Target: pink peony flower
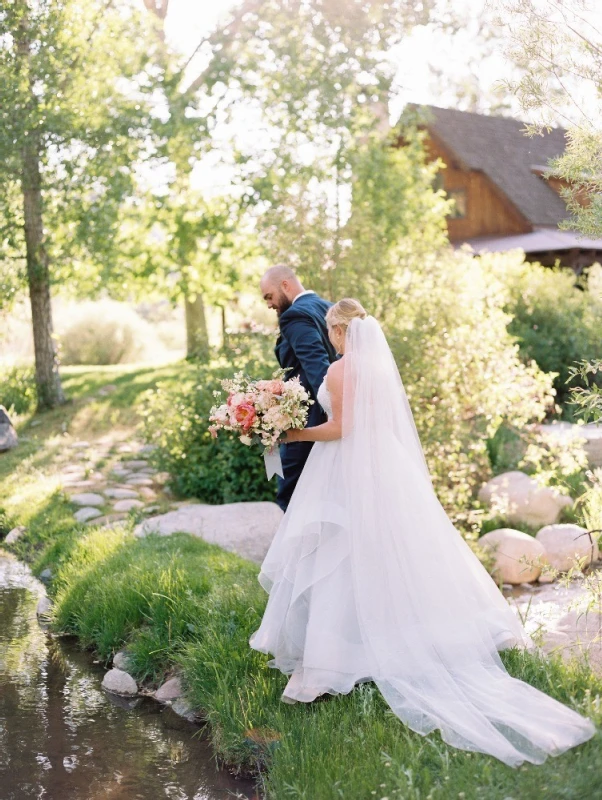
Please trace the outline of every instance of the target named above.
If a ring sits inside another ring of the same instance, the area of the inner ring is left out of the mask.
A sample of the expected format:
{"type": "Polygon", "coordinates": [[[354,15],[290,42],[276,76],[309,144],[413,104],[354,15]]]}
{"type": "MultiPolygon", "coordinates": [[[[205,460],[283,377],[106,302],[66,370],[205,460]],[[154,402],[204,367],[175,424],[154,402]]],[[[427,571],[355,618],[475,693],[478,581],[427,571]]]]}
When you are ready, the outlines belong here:
{"type": "Polygon", "coordinates": [[[228,397],[227,401],[227,405],[234,409],[246,401],[246,397],[245,397],[244,393],[237,392],[239,393],[231,393],[228,397]]]}
{"type": "Polygon", "coordinates": [[[244,402],[236,407],[235,414],[235,418],[245,432],[249,430],[253,424],[257,416],[253,404],[249,402],[244,402]]]}
{"type": "Polygon", "coordinates": [[[263,391],[267,391],[274,395],[282,395],[284,391],[284,382],[279,379],[273,379],[271,380],[263,380],[257,382],[257,388],[263,391]]]}

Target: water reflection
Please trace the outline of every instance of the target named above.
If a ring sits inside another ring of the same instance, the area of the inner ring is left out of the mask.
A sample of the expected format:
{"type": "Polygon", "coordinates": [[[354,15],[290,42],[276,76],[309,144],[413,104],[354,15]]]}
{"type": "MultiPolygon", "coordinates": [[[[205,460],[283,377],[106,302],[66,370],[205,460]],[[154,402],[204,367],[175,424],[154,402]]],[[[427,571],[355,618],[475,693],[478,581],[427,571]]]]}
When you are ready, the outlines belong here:
{"type": "Polygon", "coordinates": [[[0,797],[6,800],[41,798],[48,800],[157,800],[165,798],[176,800],[221,800],[234,797],[249,798],[254,796],[250,782],[235,781],[227,772],[216,770],[208,745],[194,733],[194,727],[184,723],[166,724],[170,710],[163,710],[151,701],[139,702],[133,710],[112,702],[100,689],[102,670],[92,667],[87,656],[48,636],[38,625],[35,612],[41,587],[18,561],[0,556],[0,797]]]}

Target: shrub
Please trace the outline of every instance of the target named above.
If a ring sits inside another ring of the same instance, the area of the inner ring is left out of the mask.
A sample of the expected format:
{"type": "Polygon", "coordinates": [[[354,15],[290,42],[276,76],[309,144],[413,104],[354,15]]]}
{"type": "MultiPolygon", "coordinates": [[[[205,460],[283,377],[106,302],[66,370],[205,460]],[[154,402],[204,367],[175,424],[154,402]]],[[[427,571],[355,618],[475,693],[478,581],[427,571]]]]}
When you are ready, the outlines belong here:
{"type": "Polygon", "coordinates": [[[128,363],[150,357],[155,361],[157,353],[164,349],[160,343],[153,327],[139,316],[133,309],[126,305],[107,300],[96,302],[89,302],[76,306],[70,315],[71,319],[63,328],[60,335],[60,350],[62,363],[69,365],[91,364],[102,365],[128,363]]]}
{"type": "Polygon", "coordinates": [[[12,367],[0,373],[0,403],[5,406],[9,413],[24,414],[32,410],[35,406],[37,398],[34,369],[30,367],[12,367]]]}
{"type": "Polygon", "coordinates": [[[526,365],[520,358],[517,345],[507,329],[509,318],[504,309],[508,295],[487,258],[473,258],[467,253],[447,249],[424,258],[405,273],[397,305],[397,315],[389,323],[387,333],[406,388],[439,498],[456,522],[466,527],[473,497],[478,486],[491,475],[487,442],[504,422],[515,427],[543,419],[549,406],[553,405],[551,381],[534,363],[526,365]]]}
{"type": "Polygon", "coordinates": [[[143,433],[147,441],[158,446],[153,458],[157,465],[171,474],[171,485],[180,495],[197,497],[206,502],[215,504],[241,501],[274,500],[277,481],[269,482],[266,477],[264,463],[257,448],[245,446],[233,437],[223,434],[215,441],[208,432],[209,411],[215,402],[214,391],[221,389],[220,379],[231,377],[236,371],[241,370],[254,377],[269,376],[277,366],[275,359],[270,360],[262,353],[265,343],[245,347],[238,341],[237,352],[227,351],[208,365],[196,365],[177,387],[170,382],[161,383],[144,395],[141,412],[144,420],[143,433]]]}
{"type": "MultiPolygon", "coordinates": [[[[570,389],[567,385],[572,367],[578,361],[602,358],[602,304],[592,291],[576,288],[574,275],[566,270],[553,269],[523,261],[519,254],[507,254],[503,261],[496,258],[497,274],[508,290],[506,309],[512,318],[508,327],[511,334],[517,337],[523,359],[527,361],[534,360],[544,372],[555,373],[554,385],[559,403],[565,407],[569,398],[570,389]]],[[[573,386],[581,384],[573,382],[573,386]]]]}

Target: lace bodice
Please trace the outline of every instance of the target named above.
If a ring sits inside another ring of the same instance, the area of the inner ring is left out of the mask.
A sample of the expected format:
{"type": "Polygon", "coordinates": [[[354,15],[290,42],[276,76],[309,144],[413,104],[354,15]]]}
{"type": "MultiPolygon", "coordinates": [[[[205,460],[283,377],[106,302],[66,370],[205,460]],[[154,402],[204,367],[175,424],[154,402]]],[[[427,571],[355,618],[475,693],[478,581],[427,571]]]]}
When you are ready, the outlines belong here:
{"type": "Polygon", "coordinates": [[[317,396],[318,403],[322,406],[329,419],[332,418],[332,406],[330,394],[326,384],[326,379],[325,377],[318,391],[317,396]]]}

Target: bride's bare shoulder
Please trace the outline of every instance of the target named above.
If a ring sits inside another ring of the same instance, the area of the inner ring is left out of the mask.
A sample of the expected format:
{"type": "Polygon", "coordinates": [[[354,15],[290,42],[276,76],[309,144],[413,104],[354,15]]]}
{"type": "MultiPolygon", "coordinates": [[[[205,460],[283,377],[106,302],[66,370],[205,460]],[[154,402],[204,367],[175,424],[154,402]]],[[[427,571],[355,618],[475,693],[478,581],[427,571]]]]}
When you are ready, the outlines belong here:
{"type": "Polygon", "coordinates": [[[329,390],[331,390],[338,385],[342,385],[344,373],[344,359],[339,359],[331,364],[327,372],[327,383],[329,390]]]}

